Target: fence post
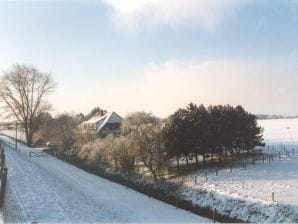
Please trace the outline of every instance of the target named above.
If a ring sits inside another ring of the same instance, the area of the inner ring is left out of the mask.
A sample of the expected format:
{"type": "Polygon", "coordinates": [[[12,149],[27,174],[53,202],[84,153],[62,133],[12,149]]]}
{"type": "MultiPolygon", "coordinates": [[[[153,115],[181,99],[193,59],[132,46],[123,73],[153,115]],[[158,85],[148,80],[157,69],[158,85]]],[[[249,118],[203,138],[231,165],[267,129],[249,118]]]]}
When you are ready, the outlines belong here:
{"type": "Polygon", "coordinates": [[[272,201],[275,202],[275,194],[276,193],[272,192],[272,201]]]}
{"type": "Polygon", "coordinates": [[[195,176],[195,185],[197,185],[197,176],[195,176]]]}
{"type": "Polygon", "coordinates": [[[1,180],[1,184],[0,195],[0,206],[3,207],[4,197],[6,184],[7,176],[7,168],[4,168],[1,180]]]}
{"type": "Polygon", "coordinates": [[[218,176],[218,168],[216,168],[216,176],[218,176]]]}
{"type": "Polygon", "coordinates": [[[216,207],[213,212],[213,221],[215,224],[216,220],[216,211],[217,213],[216,209],[216,207]]]}
{"type": "Polygon", "coordinates": [[[271,161],[271,155],[268,155],[269,164],[271,161]]]}
{"type": "Polygon", "coordinates": [[[1,176],[5,165],[5,156],[6,155],[2,154],[0,164],[0,168],[1,176]]]}

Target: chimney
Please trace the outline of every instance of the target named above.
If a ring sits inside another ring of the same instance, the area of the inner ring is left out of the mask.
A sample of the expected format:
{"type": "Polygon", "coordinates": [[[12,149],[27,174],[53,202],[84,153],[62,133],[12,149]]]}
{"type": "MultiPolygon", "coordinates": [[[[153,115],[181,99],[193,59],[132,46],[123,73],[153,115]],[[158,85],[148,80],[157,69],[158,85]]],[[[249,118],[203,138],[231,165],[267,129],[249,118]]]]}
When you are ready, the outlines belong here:
{"type": "Polygon", "coordinates": [[[107,112],[107,110],[100,110],[99,114],[100,112],[100,116],[104,116],[107,112]]]}

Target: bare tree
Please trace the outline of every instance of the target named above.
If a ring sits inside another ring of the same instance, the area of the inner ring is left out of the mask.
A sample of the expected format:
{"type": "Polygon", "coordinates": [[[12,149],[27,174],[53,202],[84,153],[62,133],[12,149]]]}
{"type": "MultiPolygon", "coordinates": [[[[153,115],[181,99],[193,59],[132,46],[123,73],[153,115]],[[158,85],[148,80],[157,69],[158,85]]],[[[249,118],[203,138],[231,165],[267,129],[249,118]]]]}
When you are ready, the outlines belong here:
{"type": "Polygon", "coordinates": [[[45,100],[45,96],[50,93],[56,88],[56,84],[50,74],[39,72],[35,67],[21,64],[17,64],[12,66],[10,70],[5,71],[0,78],[0,100],[2,103],[1,107],[8,117],[12,117],[16,119],[21,125],[25,132],[27,142],[28,146],[32,144],[32,139],[33,135],[36,130],[36,123],[38,119],[36,119],[40,114],[45,112],[49,110],[50,106],[45,100]]]}
{"type": "Polygon", "coordinates": [[[133,148],[138,160],[148,169],[155,179],[162,178],[166,165],[166,160],[164,154],[163,148],[161,142],[161,130],[160,126],[161,124],[161,120],[150,113],[144,112],[134,112],[126,117],[123,121],[121,128],[122,128],[122,133],[124,133],[126,138],[130,140],[131,144],[130,144],[133,148]]]}
{"type": "Polygon", "coordinates": [[[138,127],[132,134],[135,150],[137,154],[138,158],[150,172],[156,180],[158,178],[162,179],[165,173],[167,163],[162,144],[161,137],[161,129],[158,125],[150,124],[143,124],[138,127]]]}

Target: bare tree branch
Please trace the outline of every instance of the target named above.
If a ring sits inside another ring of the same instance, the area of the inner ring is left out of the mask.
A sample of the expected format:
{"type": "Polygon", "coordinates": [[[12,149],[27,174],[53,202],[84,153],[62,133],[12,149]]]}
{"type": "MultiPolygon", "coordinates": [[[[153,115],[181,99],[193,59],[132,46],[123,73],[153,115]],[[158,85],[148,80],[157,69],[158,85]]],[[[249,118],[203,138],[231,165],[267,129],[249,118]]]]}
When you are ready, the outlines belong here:
{"type": "Polygon", "coordinates": [[[32,66],[25,65],[21,64],[17,64],[12,66],[10,70],[3,72],[3,74],[0,78],[0,102],[2,103],[1,107],[0,107],[6,116],[15,118],[21,125],[24,128],[28,145],[31,145],[32,141],[32,137],[35,131],[36,126],[34,123],[37,117],[42,113],[46,112],[51,108],[49,104],[44,100],[45,96],[55,90],[56,84],[53,80],[51,75],[49,74],[42,73],[32,66]]]}

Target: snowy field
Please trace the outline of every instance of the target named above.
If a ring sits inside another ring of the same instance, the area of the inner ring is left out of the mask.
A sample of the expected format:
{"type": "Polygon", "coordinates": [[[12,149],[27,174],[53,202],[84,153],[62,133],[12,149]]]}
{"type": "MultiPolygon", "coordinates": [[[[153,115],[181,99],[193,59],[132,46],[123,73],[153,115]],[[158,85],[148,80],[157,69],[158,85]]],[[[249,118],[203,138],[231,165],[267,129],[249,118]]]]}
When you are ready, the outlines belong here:
{"type": "MultiPolygon", "coordinates": [[[[268,208],[267,214],[261,220],[248,218],[247,221],[260,222],[293,222],[293,218],[298,221],[298,119],[282,119],[278,120],[260,120],[258,124],[264,128],[264,138],[267,145],[264,149],[266,153],[275,155],[273,162],[259,160],[254,165],[252,162],[246,164],[246,168],[240,164],[232,168],[232,173],[229,167],[220,169],[217,177],[214,169],[199,170],[200,171],[188,176],[186,183],[189,187],[201,190],[205,190],[219,199],[227,199],[240,200],[248,202],[242,209],[248,209],[247,205],[253,206],[261,208],[265,213],[268,208]],[[286,207],[289,212],[290,211],[292,216],[290,218],[288,213],[279,211],[277,209],[286,207]],[[208,180],[206,184],[206,173],[207,171],[208,180]],[[195,176],[197,176],[197,184],[195,184],[195,176]],[[274,193],[274,202],[271,194],[274,193]]],[[[243,211],[238,211],[239,215],[243,211]]]]}
{"type": "Polygon", "coordinates": [[[259,120],[258,123],[261,127],[264,127],[264,138],[266,142],[266,143],[283,144],[281,143],[293,144],[298,145],[298,118],[294,118],[296,119],[271,119],[259,120]]]}
{"type": "MultiPolygon", "coordinates": [[[[23,222],[54,223],[58,222],[69,223],[103,223],[133,223],[196,223],[209,222],[211,221],[188,212],[159,201],[117,184],[88,173],[55,158],[51,157],[29,157],[29,151],[34,150],[38,153],[42,153],[36,149],[31,149],[21,145],[19,152],[5,146],[5,151],[8,169],[8,192],[5,204],[4,215],[7,222],[23,222]]],[[[12,140],[2,136],[0,140],[7,142],[12,140]]]]}

